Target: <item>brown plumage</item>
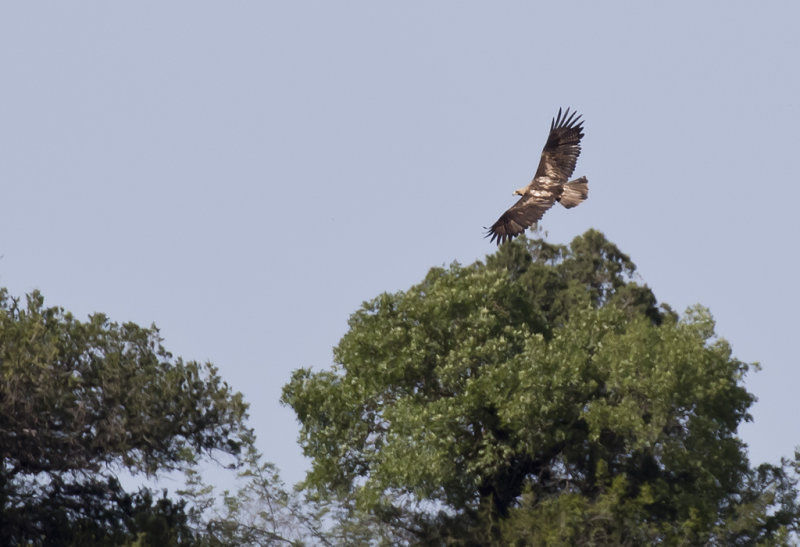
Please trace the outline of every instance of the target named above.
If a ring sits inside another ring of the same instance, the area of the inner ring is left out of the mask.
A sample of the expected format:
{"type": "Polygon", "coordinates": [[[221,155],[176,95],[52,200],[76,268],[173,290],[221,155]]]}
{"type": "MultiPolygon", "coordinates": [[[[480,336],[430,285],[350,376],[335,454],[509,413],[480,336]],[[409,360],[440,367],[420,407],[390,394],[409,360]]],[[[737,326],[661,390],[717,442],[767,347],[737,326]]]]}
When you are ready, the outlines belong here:
{"type": "Polygon", "coordinates": [[[549,136],[543,149],[537,170],[530,184],[513,192],[522,197],[495,222],[489,229],[486,236],[491,236],[491,242],[497,241],[498,245],[512,239],[537,222],[552,205],[557,201],[567,208],[575,207],[588,197],[588,180],[583,177],[567,182],[574,170],[581,149],[580,142],[583,135],[583,122],[577,112],[571,113],[568,107],[563,114],[560,108],[556,118],[552,121],[549,136]]]}

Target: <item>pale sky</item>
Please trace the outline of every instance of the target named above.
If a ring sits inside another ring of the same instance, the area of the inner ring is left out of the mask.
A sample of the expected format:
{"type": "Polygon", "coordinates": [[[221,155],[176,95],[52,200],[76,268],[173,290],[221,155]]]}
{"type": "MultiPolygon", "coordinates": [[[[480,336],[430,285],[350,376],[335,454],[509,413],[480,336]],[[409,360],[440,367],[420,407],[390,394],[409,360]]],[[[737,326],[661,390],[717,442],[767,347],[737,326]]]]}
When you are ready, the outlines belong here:
{"type": "Polygon", "coordinates": [[[405,290],[422,279],[430,267],[481,260],[494,249],[482,233],[514,201],[510,193],[530,180],[552,118],[560,106],[576,108],[585,118],[583,149],[575,174],[589,177],[590,199],[575,210],[552,209],[541,222],[551,242],[564,243],[594,227],[629,254],[659,299],[680,311],[697,302],[709,307],[740,360],[762,362],[763,370],[745,381],[760,401],[751,409],[756,422],[740,428],[754,462],[776,462],[800,445],[798,241],[800,234],[797,125],[800,120],[800,6],[795,2],[356,2],[177,1],[95,2],[3,2],[0,9],[0,283],[17,296],[39,288],[50,305],[60,305],[82,318],[97,310],[120,322],[157,323],[169,350],[188,359],[214,361],[223,377],[248,400],[260,447],[291,484],[301,478],[306,466],[296,442],[298,428],[292,410],[279,405],[280,390],[298,366],[325,368],[353,310],[383,291],[405,290]]]}

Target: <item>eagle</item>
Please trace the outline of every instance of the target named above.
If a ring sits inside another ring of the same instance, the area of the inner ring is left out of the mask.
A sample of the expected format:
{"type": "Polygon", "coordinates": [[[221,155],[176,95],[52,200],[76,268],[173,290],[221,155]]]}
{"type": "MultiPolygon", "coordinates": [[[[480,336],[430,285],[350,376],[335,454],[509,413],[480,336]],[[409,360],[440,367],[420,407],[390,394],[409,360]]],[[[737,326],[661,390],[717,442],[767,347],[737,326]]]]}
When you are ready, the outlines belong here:
{"type": "Polygon", "coordinates": [[[588,180],[584,176],[568,182],[574,170],[581,149],[580,142],[584,134],[581,116],[567,108],[563,113],[560,107],[557,116],[552,120],[548,139],[543,149],[538,167],[532,181],[525,187],[516,190],[513,194],[523,196],[497,220],[488,230],[486,237],[491,236],[490,242],[497,241],[498,246],[506,241],[513,239],[541,219],[545,212],[557,201],[567,208],[575,207],[588,198],[588,180]]]}

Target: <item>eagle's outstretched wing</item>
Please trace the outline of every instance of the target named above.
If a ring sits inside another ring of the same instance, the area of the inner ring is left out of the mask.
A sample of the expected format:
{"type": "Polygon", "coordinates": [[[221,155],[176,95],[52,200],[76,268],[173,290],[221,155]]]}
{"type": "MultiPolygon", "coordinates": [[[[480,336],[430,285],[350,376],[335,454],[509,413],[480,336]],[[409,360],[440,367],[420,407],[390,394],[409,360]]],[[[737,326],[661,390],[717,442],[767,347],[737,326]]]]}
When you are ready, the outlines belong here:
{"type": "Polygon", "coordinates": [[[580,142],[583,136],[583,122],[577,112],[571,112],[568,107],[563,114],[560,108],[556,118],[552,120],[550,132],[546,143],[543,149],[539,165],[531,183],[533,185],[537,184],[537,179],[546,178],[551,182],[565,183],[574,171],[577,160],[581,150],[580,142]]]}
{"type": "Polygon", "coordinates": [[[522,233],[540,219],[549,208],[555,203],[557,196],[554,192],[544,189],[528,192],[503,214],[488,230],[487,237],[491,235],[490,243],[496,240],[499,245],[522,233]]]}

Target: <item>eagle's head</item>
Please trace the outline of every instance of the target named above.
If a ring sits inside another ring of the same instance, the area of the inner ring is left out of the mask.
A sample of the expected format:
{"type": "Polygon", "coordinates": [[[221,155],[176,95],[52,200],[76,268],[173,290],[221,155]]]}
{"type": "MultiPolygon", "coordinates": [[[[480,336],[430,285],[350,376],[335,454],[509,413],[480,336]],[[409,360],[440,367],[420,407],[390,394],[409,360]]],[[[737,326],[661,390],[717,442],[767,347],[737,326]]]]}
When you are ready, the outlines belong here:
{"type": "Polygon", "coordinates": [[[516,195],[523,196],[525,195],[528,188],[527,186],[518,189],[514,191],[512,195],[516,195]]]}

